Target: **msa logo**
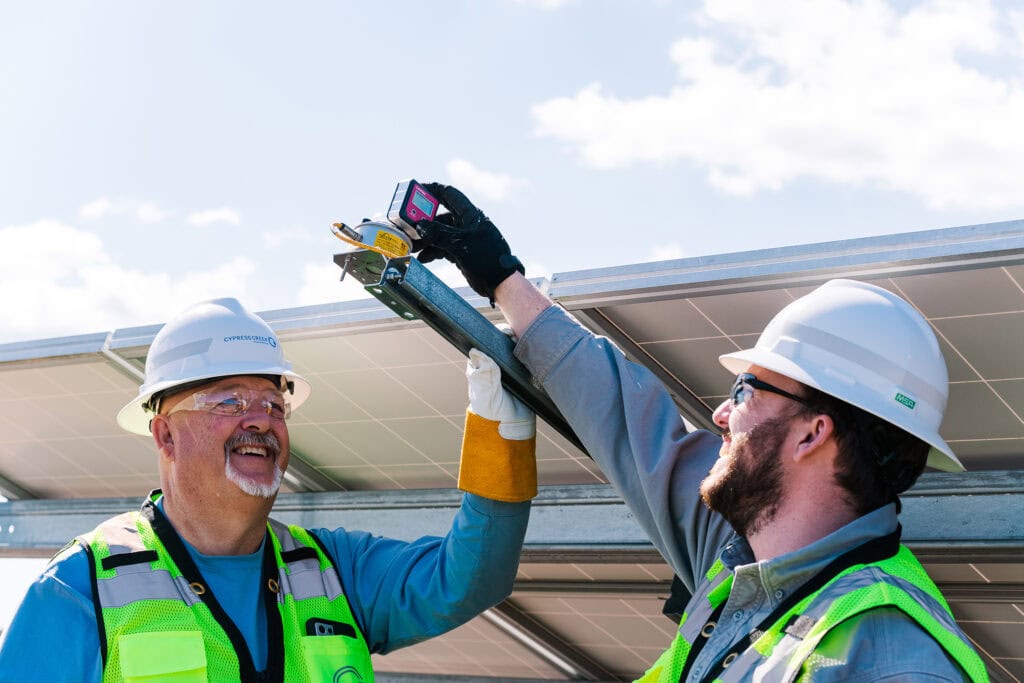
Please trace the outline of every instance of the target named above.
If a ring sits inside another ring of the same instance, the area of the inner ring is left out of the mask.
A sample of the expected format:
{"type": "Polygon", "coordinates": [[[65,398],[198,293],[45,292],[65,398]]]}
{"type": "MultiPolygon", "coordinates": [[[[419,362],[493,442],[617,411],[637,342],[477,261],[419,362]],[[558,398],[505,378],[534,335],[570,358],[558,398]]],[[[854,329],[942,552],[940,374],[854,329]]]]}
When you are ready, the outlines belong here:
{"type": "Polygon", "coordinates": [[[356,667],[352,666],[345,666],[335,671],[332,679],[332,683],[343,683],[347,681],[350,683],[353,681],[363,682],[363,678],[356,667]]]}
{"type": "Polygon", "coordinates": [[[896,393],[895,400],[899,403],[912,410],[915,409],[916,401],[905,395],[901,393],[896,393]]]}

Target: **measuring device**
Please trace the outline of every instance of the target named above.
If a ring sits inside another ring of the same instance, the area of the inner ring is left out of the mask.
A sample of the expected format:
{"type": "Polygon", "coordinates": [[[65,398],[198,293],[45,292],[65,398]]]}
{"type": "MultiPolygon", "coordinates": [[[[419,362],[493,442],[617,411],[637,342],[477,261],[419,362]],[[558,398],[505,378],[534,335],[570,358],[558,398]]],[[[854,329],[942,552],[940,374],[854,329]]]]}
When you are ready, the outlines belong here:
{"type": "Polygon", "coordinates": [[[353,228],[341,222],[332,225],[334,235],[354,248],[345,255],[341,279],[350,274],[365,285],[378,281],[388,259],[406,256],[412,251],[412,240],[422,237],[417,225],[421,220],[433,220],[441,204],[419,183],[412,178],[398,182],[385,220],[366,219],[353,228]]]}
{"type": "Polygon", "coordinates": [[[398,182],[386,220],[365,220],[353,228],[343,223],[332,224],[333,234],[350,246],[350,250],[334,255],[334,262],[342,269],[341,280],[349,273],[372,295],[402,318],[409,320],[421,320],[467,356],[471,348],[477,348],[493,359],[500,369],[503,386],[585,454],[586,450],[546,392],[533,384],[530,373],[513,354],[513,342],[461,296],[455,292],[410,254],[413,240],[423,237],[417,226],[422,220],[434,220],[441,203],[413,179],[398,182]]]}
{"type": "Polygon", "coordinates": [[[399,182],[392,199],[392,203],[387,215],[389,222],[403,229],[407,235],[414,239],[419,239],[422,235],[417,226],[421,220],[434,220],[440,204],[423,186],[413,179],[409,179],[399,182]]]}

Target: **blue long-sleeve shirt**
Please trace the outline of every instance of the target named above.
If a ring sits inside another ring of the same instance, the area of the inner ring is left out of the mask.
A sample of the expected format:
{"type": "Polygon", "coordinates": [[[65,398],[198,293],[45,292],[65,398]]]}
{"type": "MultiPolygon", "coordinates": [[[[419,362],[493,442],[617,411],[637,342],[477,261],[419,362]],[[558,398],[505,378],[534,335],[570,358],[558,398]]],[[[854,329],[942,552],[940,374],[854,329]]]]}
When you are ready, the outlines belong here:
{"type": "MultiPolygon", "coordinates": [[[[595,336],[555,305],[541,314],[522,335],[514,352],[544,387],[613,486],[617,489],[651,540],[691,593],[719,557],[734,574],[733,587],[717,628],[695,661],[687,680],[700,680],[710,666],[769,614],[785,598],[835,558],[870,539],[890,534],[897,526],[895,505],[885,506],[794,552],[757,562],[749,546],[719,514],[709,511],[700,500],[699,485],[717,460],[722,440],[704,429],[688,433],[675,403],[660,381],[647,369],[630,361],[606,338],[595,336]]],[[[962,681],[963,673],[937,642],[914,621],[897,609],[881,608],[863,613],[830,632],[815,651],[827,665],[805,669],[800,680],[831,683],[841,681],[962,681]]],[[[730,379],[723,371],[723,384],[730,379]]]]}
{"type": "MultiPolygon", "coordinates": [[[[384,653],[425,640],[455,628],[506,597],[511,591],[528,520],[530,503],[502,503],[467,493],[446,537],[425,537],[410,543],[381,537],[362,531],[316,529],[312,531],[324,542],[336,564],[347,599],[372,653],[384,653]]],[[[0,681],[101,682],[102,666],[87,555],[78,544],[60,554],[31,586],[0,643],[0,681]]],[[[185,544],[210,588],[244,636],[258,669],[263,669],[267,655],[267,636],[263,607],[252,596],[260,594],[261,552],[242,556],[205,556],[185,544]]]]}

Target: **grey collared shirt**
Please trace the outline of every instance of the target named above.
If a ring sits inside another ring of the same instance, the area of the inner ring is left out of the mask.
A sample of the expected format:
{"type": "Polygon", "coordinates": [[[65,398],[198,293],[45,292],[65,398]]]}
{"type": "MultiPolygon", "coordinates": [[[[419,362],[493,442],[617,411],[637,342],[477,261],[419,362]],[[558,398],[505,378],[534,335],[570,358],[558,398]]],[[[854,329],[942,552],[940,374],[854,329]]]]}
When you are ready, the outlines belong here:
{"type": "MultiPolygon", "coordinates": [[[[704,506],[698,492],[700,483],[717,459],[722,440],[705,430],[688,433],[674,401],[657,378],[645,368],[628,361],[609,339],[594,336],[558,307],[551,307],[539,316],[519,340],[515,352],[550,395],[614,487],[619,491],[650,539],[691,592],[720,555],[736,577],[718,627],[695,661],[687,680],[698,681],[707,673],[707,668],[770,613],[774,606],[837,556],[870,539],[892,532],[898,520],[892,504],[862,517],[830,535],[789,554],[756,563],[747,541],[737,536],[724,519],[704,506]]],[[[964,681],[962,672],[933,638],[899,610],[883,608],[869,611],[831,630],[805,666],[804,681],[964,681]]]]}

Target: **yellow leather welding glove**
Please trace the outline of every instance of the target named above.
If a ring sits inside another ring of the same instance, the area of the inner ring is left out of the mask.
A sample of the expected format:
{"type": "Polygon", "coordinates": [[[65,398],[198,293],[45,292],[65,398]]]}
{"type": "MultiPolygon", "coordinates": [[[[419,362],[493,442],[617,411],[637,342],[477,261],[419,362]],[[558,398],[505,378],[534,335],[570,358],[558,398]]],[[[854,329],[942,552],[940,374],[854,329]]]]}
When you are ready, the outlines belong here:
{"type": "Polygon", "coordinates": [[[519,502],[529,500],[537,494],[536,441],[536,419],[535,414],[502,387],[500,369],[490,357],[475,348],[470,350],[466,373],[468,382],[470,406],[467,410],[458,484],[460,489],[491,499],[508,502],[519,502]]]}

